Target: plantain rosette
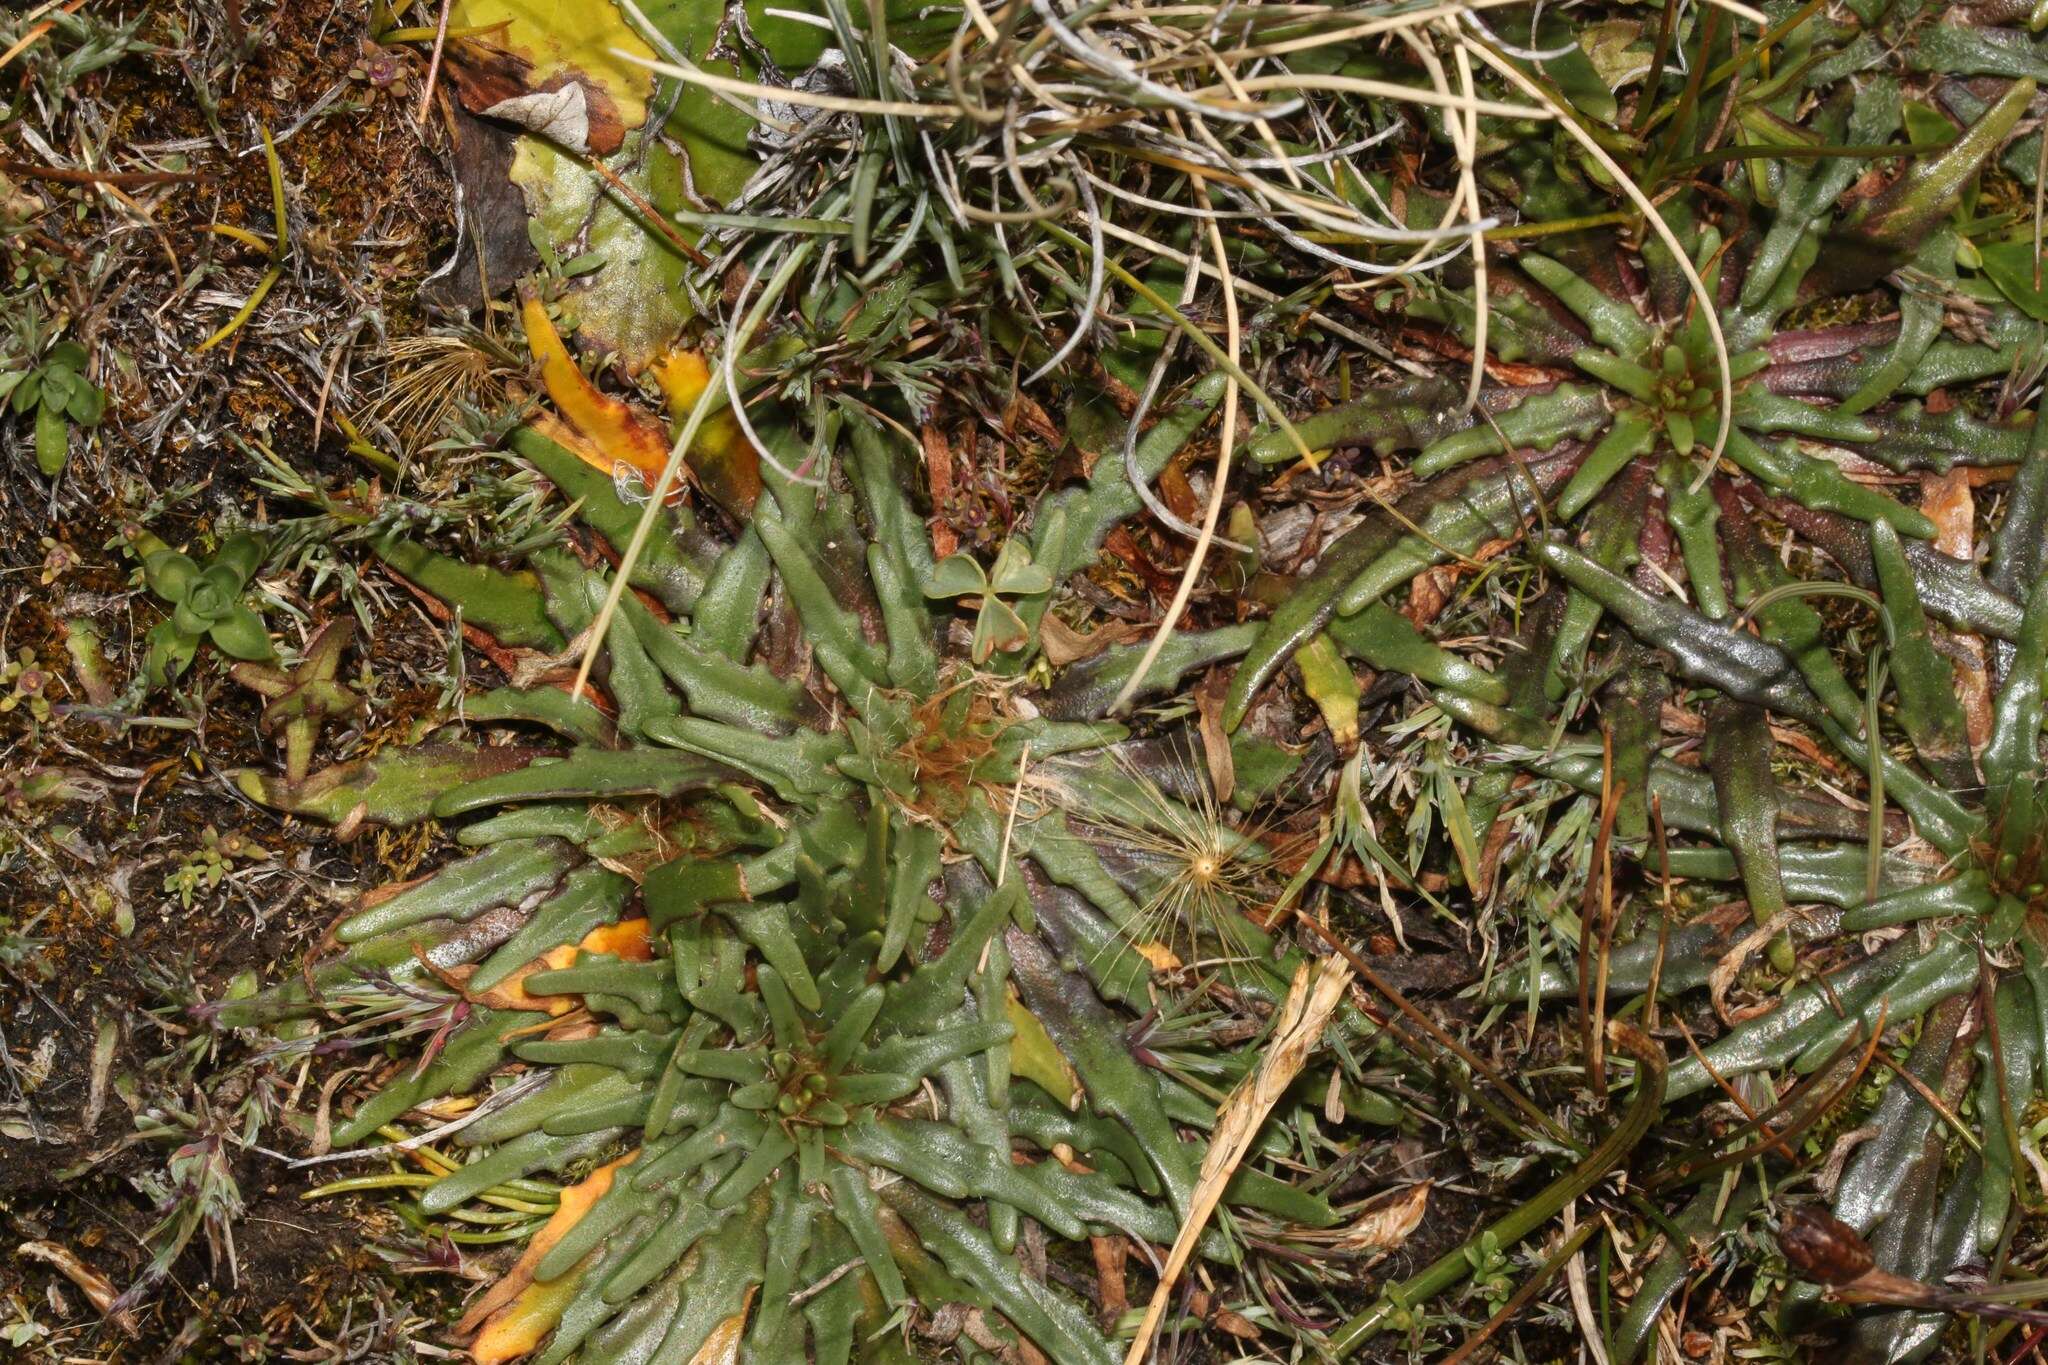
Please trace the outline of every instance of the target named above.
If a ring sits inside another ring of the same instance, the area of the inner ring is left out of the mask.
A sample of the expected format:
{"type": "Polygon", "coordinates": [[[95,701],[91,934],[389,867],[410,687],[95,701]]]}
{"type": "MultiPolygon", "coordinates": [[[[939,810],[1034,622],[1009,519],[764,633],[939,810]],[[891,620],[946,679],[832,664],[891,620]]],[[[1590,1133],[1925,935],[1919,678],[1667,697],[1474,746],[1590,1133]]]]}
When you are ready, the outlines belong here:
{"type": "MultiPolygon", "coordinates": [[[[383,1083],[332,1128],[338,1151],[454,1122],[423,1174],[369,1178],[418,1188],[407,1217],[476,1219],[479,1239],[530,1238],[524,1257],[463,1321],[478,1360],[910,1360],[906,1324],[954,1304],[970,1310],[957,1353],[983,1359],[1022,1339],[1059,1362],[1112,1362],[1119,1355],[1087,1306],[1020,1260],[1020,1249],[1118,1234],[1166,1245],[1187,1215],[1216,1101],[1255,1062],[1257,1037],[1225,1043],[1200,1027],[1139,1047],[1155,981],[1138,939],[1150,870],[1132,858],[1098,858],[1099,821],[1131,825],[1134,786],[1166,813],[1193,769],[1108,723],[1036,717],[946,643],[954,604],[924,591],[935,575],[908,453],[864,424],[851,428],[823,489],[787,481],[763,462],[766,488],[737,538],[722,544],[681,509],[663,510],[597,659],[609,709],[569,697],[565,684],[607,584],[564,545],[535,550],[516,566],[463,565],[395,535],[378,544],[385,561],[495,638],[501,659],[552,680],[469,695],[468,725],[521,733],[520,744],[473,747],[453,731],[294,782],[244,773],[252,796],[356,828],[443,820],[474,851],[421,882],[371,893],[332,935],[338,952],[268,994],[220,1006],[220,1023],[246,1027],[326,1010],[329,1044],[382,1047],[383,1083]],[[1026,766],[1058,783],[1058,808],[1019,785],[1026,766]]],[[[1206,1234],[1201,1254],[1223,1259],[1341,1221],[1324,1197],[1278,1174],[1289,1140],[1277,1121],[1226,1189],[1230,1231],[1206,1234]]],[[[1138,508],[1120,466],[1041,504],[1030,549],[1053,576],[1013,606],[1035,626],[1058,582],[1092,560],[1106,530],[1138,508]]],[[[573,498],[585,528],[620,549],[642,509],[538,430],[520,430],[513,446],[573,498]]],[[[1257,946],[1232,982],[1239,1000],[1275,1002],[1301,960],[1227,906],[1231,947],[1257,946]]],[[[1139,445],[1154,471],[1201,428],[1218,401],[1221,381],[1202,381],[1139,445]]],[[[1125,648],[1045,696],[1046,710],[1079,715],[1135,661],[1125,648]]],[[[1319,1107],[1331,1079],[1322,1063],[1303,1081],[1319,1107]]]]}
{"type": "MultiPolygon", "coordinates": [[[[2040,329],[1985,278],[1959,274],[1958,204],[2035,93],[2020,79],[1946,147],[1854,205],[1839,202],[1866,163],[1850,158],[1768,166],[1771,201],[1732,180],[1733,200],[1678,194],[1662,210],[1713,301],[1732,389],[1732,424],[1719,448],[1724,358],[1684,269],[1654,235],[1632,244],[1583,229],[1495,269],[1484,345],[1523,386],[1487,388],[1478,420],[1458,421],[1450,383],[1406,380],[1300,421],[1309,446],[1414,452],[1406,491],[1333,544],[1255,633],[1209,637],[1225,657],[1242,653],[1224,717],[1235,728],[1284,666],[1326,640],[1369,660],[1392,613],[1386,598],[1421,572],[1518,540],[1540,586],[1499,669],[1434,664],[1435,705],[1481,752],[1466,800],[1474,846],[1484,846],[1516,782],[1582,794],[1577,876],[1603,812],[1614,844],[1654,879],[1667,871],[1713,908],[1624,919],[1602,965],[1610,1017],[1708,992],[1724,1023],[1694,1014],[1697,1050],[1671,1032],[1667,1100],[1739,1098],[1728,1133],[1665,1150],[1635,1181],[1666,1204],[1642,1235],[1682,1228],[1637,1279],[1608,1356],[1634,1360],[1686,1280],[1690,1242],[1737,1231],[1758,1199],[1752,1159],[1783,1173],[1801,1135],[1873,1126],[1847,1159],[1832,1205],[1872,1246],[1880,1269],[1938,1283],[1959,1269],[1997,1265],[2023,1207],[2027,1111],[2048,1078],[2048,902],[2042,878],[2041,684],[2048,634],[2048,425],[1986,391],[1981,402],[1935,398],[2038,368],[2040,329]],[[1962,466],[2014,467],[1983,566],[1935,547],[1936,523],[1901,493],[1962,466]],[[1780,324],[1886,281],[1896,290],[1897,320],[1789,331],[1780,324]],[[1667,705],[1705,712],[1698,767],[1665,756],[1667,705]],[[1724,996],[1761,953],[1771,1006],[1735,1022],[1724,996]],[[1975,740],[1962,702],[1974,641],[1988,641],[1988,705],[1975,740]],[[1871,1111],[1855,1107],[1877,1050],[1902,1045],[1900,1069],[1871,1111]]],[[[1946,1317],[1902,1308],[1830,1320],[1808,1284],[1784,1297],[1787,1329],[1846,1331],[1864,1359],[1912,1359],[1935,1348],[1946,1317]]],[[[1879,144],[1900,129],[1900,90],[1881,75],[1822,104],[1813,133],[1830,143],[1879,144]]],[[[1592,911],[1584,944],[1493,983],[1497,1001],[1585,1000],[1577,972],[1605,952],[1592,911]]],[[[1413,309],[1477,341],[1473,296],[1436,288],[1413,309]]],[[[1334,1338],[1344,1353],[1386,1328],[1404,1306],[1386,1301],[1349,1322],[1334,1338]]],[[[1283,430],[1254,435],[1248,453],[1277,464],[1299,449],[1283,430]]]]}

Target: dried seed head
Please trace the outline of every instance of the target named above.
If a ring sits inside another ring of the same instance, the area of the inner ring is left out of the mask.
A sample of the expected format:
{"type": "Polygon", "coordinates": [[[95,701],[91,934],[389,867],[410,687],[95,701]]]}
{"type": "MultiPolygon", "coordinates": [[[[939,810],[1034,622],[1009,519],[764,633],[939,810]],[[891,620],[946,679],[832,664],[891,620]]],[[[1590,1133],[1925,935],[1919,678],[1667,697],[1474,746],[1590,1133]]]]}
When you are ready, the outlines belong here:
{"type": "Polygon", "coordinates": [[[1822,1210],[1800,1207],[1785,1211],[1778,1235],[1779,1246],[1793,1270],[1802,1277],[1830,1286],[1844,1286],[1864,1277],[1874,1269],[1874,1259],[1866,1242],[1854,1229],[1822,1210]]]}

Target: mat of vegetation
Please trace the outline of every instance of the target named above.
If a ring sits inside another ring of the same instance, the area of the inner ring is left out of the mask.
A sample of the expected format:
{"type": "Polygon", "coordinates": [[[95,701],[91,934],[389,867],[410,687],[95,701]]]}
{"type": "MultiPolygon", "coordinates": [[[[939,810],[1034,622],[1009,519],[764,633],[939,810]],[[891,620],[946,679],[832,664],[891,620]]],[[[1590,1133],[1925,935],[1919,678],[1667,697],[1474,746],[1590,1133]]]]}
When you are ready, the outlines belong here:
{"type": "Polygon", "coordinates": [[[2048,792],[2041,752],[2048,631],[2046,12],[2011,3],[1077,3],[1073,0],[427,0],[363,4],[47,2],[0,26],[0,1343],[20,1359],[642,1362],[1546,1360],[2027,1360],[2048,1336],[2048,792]]]}

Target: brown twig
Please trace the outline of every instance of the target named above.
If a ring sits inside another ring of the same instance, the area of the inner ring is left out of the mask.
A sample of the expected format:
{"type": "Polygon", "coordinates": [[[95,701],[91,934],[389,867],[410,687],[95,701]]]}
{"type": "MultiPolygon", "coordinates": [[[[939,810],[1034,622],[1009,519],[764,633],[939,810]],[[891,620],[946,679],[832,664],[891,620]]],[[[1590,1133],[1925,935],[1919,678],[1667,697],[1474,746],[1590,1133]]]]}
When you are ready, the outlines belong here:
{"type": "Polygon", "coordinates": [[[614,171],[595,156],[585,156],[581,159],[587,167],[602,176],[614,190],[627,199],[645,216],[649,223],[683,254],[699,267],[709,268],[712,262],[696,245],[685,239],[654,205],[626,182],[614,171]]]}
{"type": "Polygon", "coordinates": [[[428,117],[441,63],[452,4],[452,0],[442,0],[430,62],[417,117],[422,124],[428,117]]]}
{"type": "Polygon", "coordinates": [[[1599,824],[1580,910],[1579,976],[1579,1005],[1587,1071],[1596,1098],[1604,1101],[1606,1094],[1603,1041],[1605,1016],[1604,994],[1608,970],[1606,951],[1611,939],[1612,890],[1611,863],[1611,836],[1618,809],[1619,790],[1612,768],[1612,731],[1603,732],[1602,780],[1599,824]],[[1595,976],[1593,956],[1596,939],[1602,951],[1595,976]]]}
{"type": "Polygon", "coordinates": [[[1645,1028],[1655,1029],[1658,1018],[1658,1001],[1673,909],[1668,843],[1659,796],[1653,791],[1650,796],[1649,811],[1657,851],[1660,898],[1657,951],[1651,967],[1645,1001],[1645,1028]]]}
{"type": "Polygon", "coordinates": [[[1297,920],[1310,928],[1349,964],[1362,980],[1416,1024],[1434,1041],[1498,1087],[1515,1106],[1532,1119],[1549,1135],[1575,1150],[1581,1147],[1551,1117],[1491,1066],[1424,1014],[1397,989],[1383,978],[1350,946],[1319,921],[1297,906],[1292,909],[1297,920]]]}

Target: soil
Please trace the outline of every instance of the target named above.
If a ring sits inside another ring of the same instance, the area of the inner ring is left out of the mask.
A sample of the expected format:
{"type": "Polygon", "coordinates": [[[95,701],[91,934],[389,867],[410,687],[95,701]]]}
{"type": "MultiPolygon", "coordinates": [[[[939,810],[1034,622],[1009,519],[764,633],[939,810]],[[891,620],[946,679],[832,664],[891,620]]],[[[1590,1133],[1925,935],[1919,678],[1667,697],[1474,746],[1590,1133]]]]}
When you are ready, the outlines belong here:
{"type": "MultiPolygon", "coordinates": [[[[419,329],[421,283],[458,247],[445,100],[418,122],[425,59],[365,47],[368,4],[308,5],[231,4],[149,14],[137,34],[158,47],[81,78],[70,92],[80,123],[101,124],[108,149],[133,149],[184,180],[105,188],[9,174],[10,200],[38,204],[29,230],[0,237],[11,282],[41,281],[41,301],[127,361],[93,377],[110,393],[107,417],[54,483],[35,474],[29,421],[0,419],[0,655],[48,665],[40,719],[25,700],[0,717],[0,1224],[0,1339],[49,1360],[352,1359],[392,1350],[462,1279],[408,1274],[408,1263],[448,1264],[373,1203],[299,1198],[335,1168],[297,1170],[243,1137],[246,1108],[267,1099],[191,1078],[233,1072],[257,1040],[215,1035],[191,1010],[252,979],[272,980],[325,930],[351,889],[411,869],[424,844],[338,843],[329,828],[282,818],[243,799],[228,777],[241,766],[277,771],[280,751],[257,731],[260,698],[207,667],[186,674],[183,699],[159,693],[140,713],[172,724],[102,722],[65,653],[67,624],[96,631],[114,688],[128,684],[163,608],[141,585],[126,538],[137,525],[203,559],[224,532],[225,509],[302,515],[265,483],[258,450],[323,483],[363,477],[332,416],[365,379],[349,369],[350,339],[419,329]],[[107,1323],[81,1286],[15,1245],[53,1242],[118,1290],[143,1280],[161,1191],[144,1187],[188,1141],[218,1145],[246,1210],[218,1247],[201,1230],[132,1313],[132,1334],[107,1323]],[[269,235],[273,211],[260,129],[271,130],[284,170],[291,247],[281,280],[235,336],[200,352],[268,268],[266,254],[208,229],[215,222],[269,235]],[[163,884],[211,842],[228,852],[226,877],[183,901],[163,884]],[[23,800],[23,782],[55,768],[70,774],[81,800],[23,800]]],[[[360,732],[326,736],[322,760],[374,740],[377,727],[421,705],[421,672],[441,666],[446,642],[402,593],[355,595],[368,613],[349,672],[368,664],[382,689],[360,732]]],[[[0,94],[29,125],[49,106],[27,64],[0,73],[0,94]]],[[[305,624],[342,609],[333,583],[311,600],[298,580],[263,584],[305,624]]]]}

